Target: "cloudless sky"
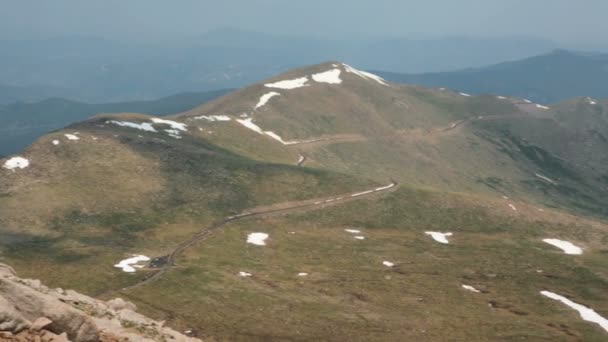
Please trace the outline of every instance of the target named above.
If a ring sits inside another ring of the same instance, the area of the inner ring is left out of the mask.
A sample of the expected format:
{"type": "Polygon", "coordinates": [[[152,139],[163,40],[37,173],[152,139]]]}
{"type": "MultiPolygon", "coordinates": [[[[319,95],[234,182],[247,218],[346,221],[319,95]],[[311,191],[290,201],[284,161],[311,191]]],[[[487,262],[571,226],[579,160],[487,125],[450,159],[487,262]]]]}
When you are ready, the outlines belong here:
{"type": "Polygon", "coordinates": [[[608,11],[608,0],[342,0],[87,0],[0,0],[0,39],[43,38],[62,36],[97,36],[114,39],[160,40],[178,36],[194,36],[216,28],[229,27],[273,33],[334,37],[369,36],[407,36],[411,37],[456,35],[493,36],[525,35],[551,39],[563,43],[574,43],[608,45],[608,22],[605,18],[608,11]]]}

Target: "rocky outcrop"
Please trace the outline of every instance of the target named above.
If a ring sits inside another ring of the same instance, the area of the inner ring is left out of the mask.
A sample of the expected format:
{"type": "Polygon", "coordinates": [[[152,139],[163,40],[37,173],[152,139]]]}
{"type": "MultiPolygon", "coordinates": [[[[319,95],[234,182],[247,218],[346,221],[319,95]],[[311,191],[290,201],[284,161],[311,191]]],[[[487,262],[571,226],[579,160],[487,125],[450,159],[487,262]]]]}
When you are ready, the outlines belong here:
{"type": "Polygon", "coordinates": [[[119,298],[106,302],[95,299],[70,290],[50,289],[37,280],[19,278],[10,266],[0,264],[0,341],[70,341],[83,342],[106,341],[177,341],[192,342],[200,340],[183,335],[163,325],[163,323],[155,321],[136,312],[136,305],[119,298]]]}

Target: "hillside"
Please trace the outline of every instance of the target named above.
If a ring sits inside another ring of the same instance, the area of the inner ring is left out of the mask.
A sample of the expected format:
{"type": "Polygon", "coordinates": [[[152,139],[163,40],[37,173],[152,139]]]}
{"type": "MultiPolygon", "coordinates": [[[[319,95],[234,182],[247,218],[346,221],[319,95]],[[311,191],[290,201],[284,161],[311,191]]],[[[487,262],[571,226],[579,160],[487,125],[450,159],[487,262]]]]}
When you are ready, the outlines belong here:
{"type": "Polygon", "coordinates": [[[6,155],[20,151],[41,136],[51,131],[65,127],[71,123],[81,121],[99,113],[115,113],[128,112],[147,113],[151,115],[166,115],[181,112],[195,107],[201,104],[224,95],[230,90],[220,90],[211,92],[195,93],[184,93],[162,98],[154,101],[143,101],[101,104],[90,104],[59,98],[53,98],[31,103],[19,102],[0,106],[0,119],[3,124],[0,130],[0,155],[6,155]]]}
{"type": "Polygon", "coordinates": [[[475,96],[451,91],[390,83],[375,75],[336,61],[291,71],[180,114],[160,118],[139,114],[100,115],[44,136],[20,154],[0,161],[0,218],[2,262],[13,265],[23,277],[39,277],[51,287],[71,288],[106,300],[118,296],[134,302],[143,313],[204,340],[257,341],[312,340],[386,341],[399,340],[446,341],[530,340],[601,341],[607,337],[608,301],[603,297],[608,288],[606,204],[606,102],[583,97],[547,107],[517,97],[475,96]]]}
{"type": "Polygon", "coordinates": [[[417,74],[401,74],[389,72],[376,72],[390,81],[409,84],[418,84],[433,87],[445,87],[473,94],[499,94],[527,98],[537,103],[548,104],[582,96],[590,96],[594,98],[608,98],[608,91],[605,85],[608,66],[608,55],[598,54],[586,54],[561,50],[557,50],[551,53],[512,62],[503,63],[481,68],[467,69],[457,71],[417,74]]]}

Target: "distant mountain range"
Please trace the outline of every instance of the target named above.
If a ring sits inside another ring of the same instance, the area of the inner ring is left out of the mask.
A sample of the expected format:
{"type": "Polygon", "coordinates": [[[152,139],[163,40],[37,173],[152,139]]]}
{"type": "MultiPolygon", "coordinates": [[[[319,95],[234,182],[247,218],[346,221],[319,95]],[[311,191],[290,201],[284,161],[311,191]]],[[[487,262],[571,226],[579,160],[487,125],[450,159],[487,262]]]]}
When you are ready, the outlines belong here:
{"type": "Polygon", "coordinates": [[[608,54],[600,54],[580,53],[563,50],[556,50],[550,53],[517,61],[503,63],[481,68],[467,69],[458,71],[417,74],[402,74],[390,72],[376,72],[380,75],[394,82],[449,88],[472,94],[496,94],[523,97],[539,103],[547,104],[561,101],[572,97],[585,96],[597,98],[608,98],[608,54]]]}
{"type": "Polygon", "coordinates": [[[439,71],[479,66],[541,54],[557,47],[553,42],[532,38],[496,38],[492,39],[453,37],[430,39],[409,39],[403,38],[383,39],[337,40],[285,36],[227,29],[210,32],[197,38],[157,44],[125,43],[96,38],[68,38],[32,41],[0,41],[0,104],[18,101],[38,101],[51,97],[61,97],[84,102],[107,102],[148,100],[186,91],[207,91],[226,88],[237,88],[251,84],[298,66],[339,59],[362,68],[412,73],[439,71]]]}
{"type": "Polygon", "coordinates": [[[13,103],[8,105],[0,106],[0,121],[2,125],[0,129],[0,155],[7,155],[23,149],[39,137],[53,130],[65,127],[71,123],[84,120],[98,113],[146,113],[152,115],[163,115],[172,114],[188,110],[225,94],[230,90],[219,90],[210,92],[194,93],[183,93],[151,101],[142,101],[100,104],[91,104],[68,100],[61,98],[54,98],[32,103],[13,103]]]}

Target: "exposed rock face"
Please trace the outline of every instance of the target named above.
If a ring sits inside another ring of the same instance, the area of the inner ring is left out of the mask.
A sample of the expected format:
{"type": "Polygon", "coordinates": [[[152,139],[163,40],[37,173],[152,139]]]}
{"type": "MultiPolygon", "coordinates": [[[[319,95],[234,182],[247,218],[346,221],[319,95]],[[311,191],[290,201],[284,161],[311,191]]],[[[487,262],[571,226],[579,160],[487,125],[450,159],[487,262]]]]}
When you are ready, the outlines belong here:
{"type": "Polygon", "coordinates": [[[105,341],[201,341],[181,334],[167,327],[163,327],[163,323],[155,321],[135,312],[135,305],[119,298],[106,302],[89,297],[70,290],[50,289],[43,285],[37,280],[24,279],[18,278],[10,266],[0,264],[0,341],[71,341],[82,342],[105,341]]]}

